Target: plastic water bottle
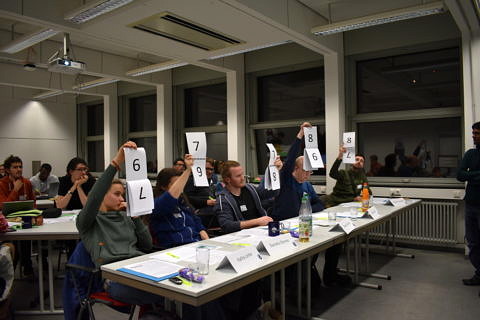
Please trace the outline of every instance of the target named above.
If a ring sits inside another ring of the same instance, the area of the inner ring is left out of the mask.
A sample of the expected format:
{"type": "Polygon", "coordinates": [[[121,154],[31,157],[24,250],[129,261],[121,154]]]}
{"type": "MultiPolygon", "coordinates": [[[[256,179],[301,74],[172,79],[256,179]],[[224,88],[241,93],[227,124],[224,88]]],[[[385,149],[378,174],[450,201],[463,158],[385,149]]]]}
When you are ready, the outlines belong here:
{"type": "Polygon", "coordinates": [[[363,188],[361,194],[361,199],[362,205],[361,209],[363,213],[364,212],[368,211],[369,207],[370,193],[369,195],[368,185],[365,181],[363,184],[363,188]]]}
{"type": "Polygon", "coordinates": [[[299,242],[308,242],[312,234],[312,211],[308,195],[304,192],[302,199],[299,215],[299,242]]]}

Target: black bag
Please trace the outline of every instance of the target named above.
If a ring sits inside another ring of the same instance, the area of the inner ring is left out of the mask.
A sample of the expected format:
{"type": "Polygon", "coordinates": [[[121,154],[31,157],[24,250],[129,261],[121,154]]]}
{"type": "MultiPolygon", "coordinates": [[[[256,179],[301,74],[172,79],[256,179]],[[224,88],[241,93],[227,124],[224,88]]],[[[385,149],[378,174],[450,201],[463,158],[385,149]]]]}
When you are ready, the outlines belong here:
{"type": "Polygon", "coordinates": [[[44,210],[43,209],[42,216],[45,218],[56,218],[62,215],[62,209],[58,208],[49,208],[44,210]]]}

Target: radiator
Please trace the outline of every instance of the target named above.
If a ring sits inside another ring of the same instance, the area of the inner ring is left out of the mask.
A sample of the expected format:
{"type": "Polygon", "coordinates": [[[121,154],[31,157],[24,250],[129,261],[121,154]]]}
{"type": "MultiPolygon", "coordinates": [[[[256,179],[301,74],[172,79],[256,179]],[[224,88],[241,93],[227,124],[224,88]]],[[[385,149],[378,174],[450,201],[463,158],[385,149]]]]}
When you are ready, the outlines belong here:
{"type": "MultiPolygon", "coordinates": [[[[396,219],[396,241],[415,244],[421,244],[447,246],[451,246],[457,244],[457,213],[458,203],[450,201],[422,201],[421,205],[399,215],[396,219]]],[[[388,223],[374,228],[370,234],[371,238],[380,240],[385,237],[385,233],[387,229],[388,223]]]]}

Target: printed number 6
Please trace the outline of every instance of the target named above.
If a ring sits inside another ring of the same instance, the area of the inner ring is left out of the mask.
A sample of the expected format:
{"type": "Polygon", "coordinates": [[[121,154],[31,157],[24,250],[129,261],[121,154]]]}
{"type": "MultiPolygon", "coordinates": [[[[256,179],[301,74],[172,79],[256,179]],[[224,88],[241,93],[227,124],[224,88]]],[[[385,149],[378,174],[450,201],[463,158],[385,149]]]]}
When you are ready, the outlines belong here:
{"type": "Polygon", "coordinates": [[[312,153],[312,157],[314,161],[315,159],[315,161],[319,159],[318,158],[316,154],[314,153],[312,153]]]}
{"type": "Polygon", "coordinates": [[[140,169],[139,159],[134,159],[133,164],[133,170],[135,171],[139,171],[140,169]]]}

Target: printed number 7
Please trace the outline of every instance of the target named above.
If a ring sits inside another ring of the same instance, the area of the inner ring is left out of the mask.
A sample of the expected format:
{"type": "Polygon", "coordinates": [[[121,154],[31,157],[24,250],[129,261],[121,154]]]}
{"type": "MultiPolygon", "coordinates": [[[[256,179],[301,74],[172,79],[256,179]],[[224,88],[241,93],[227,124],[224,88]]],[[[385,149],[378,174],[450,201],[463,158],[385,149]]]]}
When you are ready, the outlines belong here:
{"type": "Polygon", "coordinates": [[[196,144],[195,149],[196,152],[198,150],[199,142],[199,141],[193,141],[194,144],[196,144]]]}

